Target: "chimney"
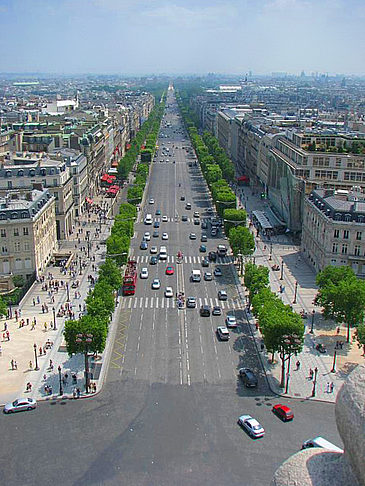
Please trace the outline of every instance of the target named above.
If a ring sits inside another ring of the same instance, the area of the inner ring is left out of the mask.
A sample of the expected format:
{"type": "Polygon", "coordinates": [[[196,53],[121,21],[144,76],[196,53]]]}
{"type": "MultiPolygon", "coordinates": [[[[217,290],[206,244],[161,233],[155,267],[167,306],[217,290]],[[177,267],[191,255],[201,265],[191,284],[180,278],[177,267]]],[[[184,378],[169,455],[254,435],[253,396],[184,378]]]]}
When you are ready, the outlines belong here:
{"type": "Polygon", "coordinates": [[[353,200],[353,205],[352,203],[351,210],[352,212],[356,212],[358,211],[358,207],[359,201],[357,197],[356,196],[353,200]]]}
{"type": "Polygon", "coordinates": [[[43,191],[43,184],[39,182],[33,182],[32,187],[33,190],[36,190],[43,191]]]}
{"type": "Polygon", "coordinates": [[[31,201],[33,200],[33,196],[32,192],[27,192],[25,196],[25,197],[27,201],[31,201]]]}

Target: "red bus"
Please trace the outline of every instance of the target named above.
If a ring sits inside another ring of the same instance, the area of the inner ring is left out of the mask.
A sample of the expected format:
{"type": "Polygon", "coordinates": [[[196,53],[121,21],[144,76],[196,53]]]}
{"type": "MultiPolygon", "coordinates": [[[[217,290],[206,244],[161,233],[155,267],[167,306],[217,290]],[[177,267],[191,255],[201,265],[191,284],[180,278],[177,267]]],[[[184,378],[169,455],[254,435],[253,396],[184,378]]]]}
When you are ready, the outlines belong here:
{"type": "Polygon", "coordinates": [[[129,259],[127,265],[123,279],[123,283],[122,288],[123,295],[133,295],[135,294],[137,279],[137,262],[134,260],[129,259]]]}

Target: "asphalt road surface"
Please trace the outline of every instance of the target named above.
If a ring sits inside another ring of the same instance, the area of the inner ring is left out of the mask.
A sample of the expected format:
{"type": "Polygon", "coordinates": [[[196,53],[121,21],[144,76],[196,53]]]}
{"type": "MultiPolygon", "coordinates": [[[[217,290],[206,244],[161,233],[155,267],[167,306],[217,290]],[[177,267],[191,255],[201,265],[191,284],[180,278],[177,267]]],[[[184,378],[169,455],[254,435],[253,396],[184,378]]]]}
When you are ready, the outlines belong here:
{"type": "Polygon", "coordinates": [[[207,251],[215,250],[218,244],[228,244],[222,233],[212,239],[210,232],[193,223],[193,211],[199,211],[201,221],[209,217],[210,198],[199,168],[189,165],[191,159],[184,147],[191,146],[181,124],[173,94],[169,92],[165,117],[162,123],[158,153],[152,167],[146,202],[135,228],[133,254],[138,262],[138,269],[148,267],[148,279],[139,279],[135,296],[124,297],[106,384],[98,397],[88,400],[40,403],[36,411],[1,417],[0,484],[125,485],[141,486],[206,485],[252,486],[269,484],[274,471],[283,460],[300,449],[305,439],[321,435],[341,446],[334,419],[334,406],[330,404],[295,400],[284,400],[294,409],[295,419],[290,423],[283,423],[271,413],[272,404],[281,402],[269,390],[248,325],[245,321],[234,277],[234,268],[228,257],[203,269],[200,261],[206,254],[199,251],[201,233],[208,234],[207,251]],[[250,414],[259,420],[266,430],[266,436],[253,441],[236,423],[240,414],[250,414]],[[177,309],[175,298],[164,298],[164,289],[171,285],[174,294],[180,292],[197,298],[197,309],[177,309]],[[251,367],[259,377],[258,389],[246,389],[237,378],[238,369],[243,366],[251,367]],[[230,330],[230,341],[222,342],[217,339],[216,330],[229,314],[235,315],[239,325],[237,330],[230,330]],[[159,237],[151,237],[147,250],[139,250],[143,234],[157,229],[143,224],[143,216],[148,213],[160,222],[159,237]],[[192,269],[212,272],[219,265],[223,275],[210,281],[190,282],[192,269]],[[167,246],[168,260],[154,265],[149,264],[151,246],[167,246]],[[222,316],[200,317],[199,306],[204,305],[222,305],[222,316]],[[228,301],[218,302],[218,290],[227,290],[228,301]],[[161,289],[151,290],[152,278],[160,278],[161,289]],[[175,261],[179,250],[185,255],[181,264],[175,261]],[[166,266],[174,267],[174,275],[166,275],[166,266]],[[161,240],[162,232],[168,232],[168,240],[161,240]],[[190,232],[196,233],[196,241],[189,238],[190,232]],[[187,202],[192,204],[192,210],[184,209],[187,202]],[[180,221],[185,214],[189,221],[180,221]],[[156,202],[148,204],[151,197],[156,202]]]}

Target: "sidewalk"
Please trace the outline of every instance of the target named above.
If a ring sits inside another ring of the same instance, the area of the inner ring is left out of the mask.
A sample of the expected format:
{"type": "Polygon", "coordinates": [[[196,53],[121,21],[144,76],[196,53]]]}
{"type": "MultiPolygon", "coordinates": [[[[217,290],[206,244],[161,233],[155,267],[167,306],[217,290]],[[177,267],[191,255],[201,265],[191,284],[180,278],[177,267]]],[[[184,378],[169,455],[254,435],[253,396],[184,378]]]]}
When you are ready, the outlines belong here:
{"type": "MultiPolygon", "coordinates": [[[[300,398],[311,398],[313,389],[313,380],[309,380],[309,370],[318,368],[315,396],[316,399],[335,402],[338,391],[348,374],[360,363],[364,363],[364,358],[356,342],[346,343],[346,328],[341,326],[337,335],[337,324],[323,318],[319,307],[314,307],[313,302],[317,292],[315,281],[316,275],[312,267],[307,264],[300,252],[300,247],[294,245],[286,235],[273,236],[269,242],[265,237],[255,235],[256,249],[254,256],[256,264],[267,266],[270,270],[270,283],[271,289],[297,312],[305,311],[308,317],[303,320],[305,325],[305,336],[303,350],[299,355],[291,357],[291,364],[289,374],[288,396],[300,398]],[[321,342],[326,348],[326,353],[321,354],[314,347],[321,342]],[[327,392],[327,384],[333,382],[334,388],[332,393],[327,392]],[[336,341],[343,341],[343,348],[336,349],[336,341]],[[330,372],[333,368],[335,350],[336,354],[335,372],[330,372]],[[273,265],[279,265],[280,271],[271,270],[273,265]],[[282,261],[283,263],[283,280],[280,279],[282,261]],[[296,361],[300,361],[300,368],[296,369],[296,361]],[[280,292],[280,285],[285,289],[280,292]],[[313,334],[310,332],[313,323],[313,334]]],[[[275,355],[275,362],[271,364],[271,358],[265,350],[261,351],[262,336],[256,328],[256,322],[252,315],[248,315],[248,319],[252,326],[259,352],[272,390],[276,393],[284,395],[285,389],[280,388],[281,364],[279,356],[275,355]]],[[[252,210],[264,210],[267,205],[267,201],[262,201],[258,196],[253,196],[249,187],[238,187],[237,194],[242,204],[249,214],[252,210]]]]}
{"type": "MultiPolygon", "coordinates": [[[[116,207],[119,201],[105,198],[101,194],[94,198],[93,208],[99,205],[106,209],[107,218],[100,223],[100,217],[91,211],[84,213],[74,227],[70,240],[63,241],[60,247],[61,251],[66,249],[74,253],[74,258],[66,273],[63,273],[61,267],[48,267],[44,275],[44,282],[35,282],[21,302],[21,306],[12,309],[13,319],[1,319],[0,326],[2,333],[0,364],[0,403],[5,403],[23,395],[39,399],[53,398],[61,395],[71,397],[74,389],[79,388],[83,397],[85,383],[84,370],[85,364],[83,354],[69,357],[63,337],[64,321],[70,317],[60,316],[67,306],[77,319],[85,310],[84,303],[89,291],[93,287],[92,278],[97,279],[98,267],[105,259],[105,246],[100,243],[108,237],[112,223],[113,203],[116,207]],[[87,250],[86,232],[90,231],[90,248],[87,250]],[[28,381],[32,384],[31,392],[25,392],[28,381]],[[6,338],[4,331],[7,326],[11,340],[6,338]],[[45,386],[51,388],[51,393],[46,393],[45,386]],[[21,315],[16,319],[14,311],[21,315]],[[54,292],[49,288],[53,284],[54,292]],[[48,305],[48,311],[43,307],[48,305]],[[56,320],[56,330],[53,324],[56,320]],[[43,288],[47,284],[47,291],[43,288]],[[24,319],[24,326],[20,325],[24,319]],[[52,282],[58,284],[57,288],[52,282]]],[[[102,366],[107,348],[98,358],[89,357],[89,366],[92,377],[91,382],[97,384],[96,388],[97,392],[101,386],[102,366]]],[[[118,308],[112,318],[118,315],[118,308]]],[[[120,201],[125,189],[118,198],[120,201]]],[[[110,326],[111,334],[113,322],[110,326]]]]}

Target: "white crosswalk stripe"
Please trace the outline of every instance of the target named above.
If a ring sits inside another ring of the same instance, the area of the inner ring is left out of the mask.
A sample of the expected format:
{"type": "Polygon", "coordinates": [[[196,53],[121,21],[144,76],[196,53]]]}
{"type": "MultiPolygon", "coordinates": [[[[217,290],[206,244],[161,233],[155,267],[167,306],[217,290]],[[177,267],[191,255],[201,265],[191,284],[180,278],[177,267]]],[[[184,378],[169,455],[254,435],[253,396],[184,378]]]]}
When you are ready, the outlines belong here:
{"type": "MultiPolygon", "coordinates": [[[[155,296],[149,297],[134,297],[130,296],[128,297],[124,297],[121,305],[124,310],[125,308],[132,309],[141,308],[150,309],[155,308],[168,309],[175,308],[176,304],[175,299],[155,296]]],[[[219,306],[223,309],[231,309],[235,310],[243,308],[239,300],[240,299],[229,299],[226,301],[221,301],[214,297],[198,297],[198,306],[209,305],[211,308],[215,306],[219,306]]]]}

